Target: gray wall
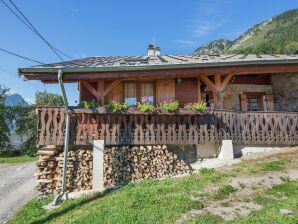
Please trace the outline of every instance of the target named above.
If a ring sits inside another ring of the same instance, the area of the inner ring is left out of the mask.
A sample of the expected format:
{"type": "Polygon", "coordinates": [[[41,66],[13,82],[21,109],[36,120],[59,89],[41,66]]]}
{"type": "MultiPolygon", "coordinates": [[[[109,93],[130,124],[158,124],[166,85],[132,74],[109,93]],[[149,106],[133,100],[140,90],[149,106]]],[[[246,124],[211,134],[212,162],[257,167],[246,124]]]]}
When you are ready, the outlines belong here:
{"type": "Polygon", "coordinates": [[[272,86],[274,99],[275,109],[277,111],[298,111],[298,73],[281,73],[277,74],[272,74],[272,86]]]}

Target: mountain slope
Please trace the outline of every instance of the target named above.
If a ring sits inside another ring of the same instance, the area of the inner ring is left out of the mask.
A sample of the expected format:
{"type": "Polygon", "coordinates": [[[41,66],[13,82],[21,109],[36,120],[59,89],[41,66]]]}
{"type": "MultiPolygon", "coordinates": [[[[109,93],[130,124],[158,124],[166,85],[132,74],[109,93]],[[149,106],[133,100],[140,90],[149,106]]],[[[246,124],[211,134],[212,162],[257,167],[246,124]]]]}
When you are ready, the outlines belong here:
{"type": "Polygon", "coordinates": [[[295,53],[298,49],[298,9],[294,9],[281,14],[263,22],[255,25],[249,29],[233,41],[223,39],[212,41],[195,50],[194,54],[210,53],[208,52],[217,53],[245,53],[243,54],[253,53],[257,54],[262,53],[268,54],[272,53],[281,54],[291,54],[295,53]]]}
{"type": "Polygon", "coordinates": [[[28,104],[23,98],[21,95],[17,94],[14,94],[10,95],[5,98],[5,103],[4,101],[5,106],[15,106],[19,104],[23,106],[27,106],[28,104]]]}

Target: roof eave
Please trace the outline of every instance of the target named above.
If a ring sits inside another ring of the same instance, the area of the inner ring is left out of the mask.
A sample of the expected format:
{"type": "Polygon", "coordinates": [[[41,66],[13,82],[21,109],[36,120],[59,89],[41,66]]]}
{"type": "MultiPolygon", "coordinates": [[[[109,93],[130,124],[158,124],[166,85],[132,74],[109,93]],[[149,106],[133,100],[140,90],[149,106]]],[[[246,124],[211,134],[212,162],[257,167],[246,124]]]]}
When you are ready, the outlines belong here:
{"type": "Polygon", "coordinates": [[[82,72],[104,72],[123,71],[127,71],[150,70],[171,69],[188,68],[192,68],[215,67],[231,66],[252,65],[257,65],[280,64],[298,64],[298,59],[292,59],[290,60],[286,59],[283,60],[264,60],[242,61],[231,62],[209,63],[202,63],[180,64],[153,65],[131,66],[125,66],[95,67],[91,66],[71,67],[68,66],[64,67],[39,67],[23,68],[19,68],[18,71],[19,75],[31,74],[40,73],[38,74],[47,73],[56,73],[60,70],[63,70],[64,73],[82,72]]]}

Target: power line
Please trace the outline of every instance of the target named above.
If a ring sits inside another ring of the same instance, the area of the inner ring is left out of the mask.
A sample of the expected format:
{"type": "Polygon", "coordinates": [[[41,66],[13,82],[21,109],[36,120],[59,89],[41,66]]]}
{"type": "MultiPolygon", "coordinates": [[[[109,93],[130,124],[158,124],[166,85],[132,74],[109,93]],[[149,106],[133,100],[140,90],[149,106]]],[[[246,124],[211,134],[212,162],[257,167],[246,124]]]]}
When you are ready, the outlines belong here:
{"type": "Polygon", "coordinates": [[[13,55],[20,58],[34,62],[39,64],[43,64],[44,66],[45,63],[32,59],[29,58],[15,53],[4,49],[2,48],[0,48],[1,51],[11,55],[13,55]]]}
{"type": "MultiPolygon", "coordinates": [[[[30,29],[34,32],[48,45],[61,60],[63,60],[57,53],[55,50],[59,51],[61,54],[66,55],[65,53],[59,50],[49,43],[37,30],[34,26],[21,11],[12,0],[9,0],[9,1],[14,7],[22,16],[33,29],[34,30],[30,29]]],[[[67,57],[71,57],[69,56],[67,55],[67,57]]]]}
{"type": "Polygon", "coordinates": [[[9,0],[10,2],[23,18],[20,17],[7,3],[3,0],[1,0],[1,2],[23,23],[33,32],[44,41],[53,52],[58,56],[60,60],[64,61],[64,60],[57,52],[57,51],[63,55],[71,59],[75,59],[73,58],[67,54],[55,47],[46,40],[37,30],[34,26],[21,11],[12,0],[9,0]],[[25,22],[24,20],[25,18],[25,22]]]}

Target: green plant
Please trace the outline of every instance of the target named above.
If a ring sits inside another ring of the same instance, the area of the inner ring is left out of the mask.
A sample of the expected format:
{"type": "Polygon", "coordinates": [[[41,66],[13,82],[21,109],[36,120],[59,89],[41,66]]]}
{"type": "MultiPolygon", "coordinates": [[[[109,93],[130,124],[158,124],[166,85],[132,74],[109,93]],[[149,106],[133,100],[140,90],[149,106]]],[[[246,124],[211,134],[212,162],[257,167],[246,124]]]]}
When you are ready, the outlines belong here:
{"type": "Polygon", "coordinates": [[[173,112],[178,110],[179,106],[179,101],[163,100],[165,101],[161,101],[163,102],[159,104],[160,108],[167,110],[169,112],[173,112]]]}
{"type": "Polygon", "coordinates": [[[143,112],[154,112],[155,110],[155,109],[154,105],[149,104],[145,103],[142,103],[138,102],[137,105],[138,109],[143,112]]]}
{"type": "Polygon", "coordinates": [[[100,105],[94,100],[90,101],[82,101],[82,103],[81,103],[83,107],[87,109],[94,108],[98,107],[100,105]]]}
{"type": "Polygon", "coordinates": [[[114,99],[108,102],[107,107],[108,109],[112,109],[114,113],[115,112],[119,112],[125,110],[127,110],[129,108],[129,104],[127,103],[121,103],[117,101],[118,100],[114,98],[114,99]]]}
{"type": "Polygon", "coordinates": [[[199,112],[205,112],[207,109],[207,104],[204,102],[199,102],[197,103],[189,103],[184,106],[185,109],[194,110],[192,111],[199,112]]]}
{"type": "Polygon", "coordinates": [[[150,104],[149,101],[149,100],[147,96],[144,96],[142,102],[138,102],[137,105],[138,109],[142,111],[143,112],[154,112],[155,110],[155,109],[154,105],[150,104]]]}

